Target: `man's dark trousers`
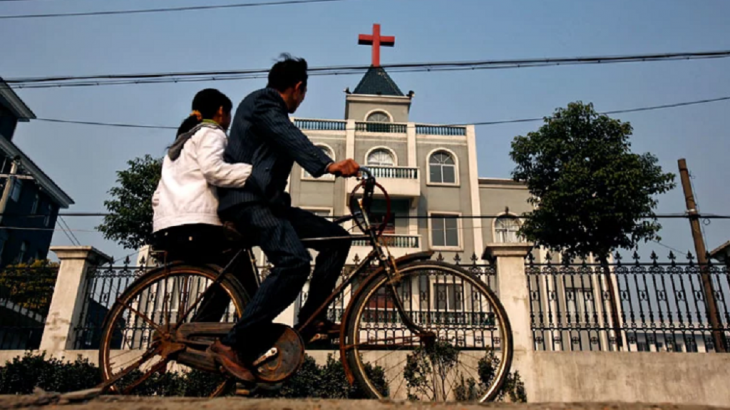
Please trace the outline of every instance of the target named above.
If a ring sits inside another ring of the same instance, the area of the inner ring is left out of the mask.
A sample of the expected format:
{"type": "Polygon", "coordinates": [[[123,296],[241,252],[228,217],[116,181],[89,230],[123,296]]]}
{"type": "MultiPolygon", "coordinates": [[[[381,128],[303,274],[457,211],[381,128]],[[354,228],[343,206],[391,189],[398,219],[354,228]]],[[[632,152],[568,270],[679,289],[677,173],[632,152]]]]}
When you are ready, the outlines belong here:
{"type": "MultiPolygon", "coordinates": [[[[328,220],[305,210],[288,206],[274,207],[270,205],[253,203],[240,205],[227,210],[222,217],[235,223],[238,231],[252,238],[252,242],[260,247],[274,267],[259,288],[246,308],[241,318],[228,335],[222,339],[223,343],[244,351],[255,342],[257,332],[264,326],[268,325],[296,299],[305,284],[311,269],[311,257],[301,239],[339,237],[348,236],[347,231],[340,226],[328,220]]],[[[306,320],[325,300],[332,292],[346,260],[351,244],[349,240],[334,239],[308,242],[306,246],[318,251],[307,300],[299,315],[299,320],[306,320]]]]}

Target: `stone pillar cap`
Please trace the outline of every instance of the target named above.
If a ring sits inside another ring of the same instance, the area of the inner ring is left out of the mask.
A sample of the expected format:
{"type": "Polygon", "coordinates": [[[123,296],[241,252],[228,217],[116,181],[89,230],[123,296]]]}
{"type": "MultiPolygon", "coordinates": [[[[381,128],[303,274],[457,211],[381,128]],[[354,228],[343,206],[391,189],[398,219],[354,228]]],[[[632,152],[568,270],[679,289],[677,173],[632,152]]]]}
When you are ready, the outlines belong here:
{"type": "Polygon", "coordinates": [[[484,252],[482,256],[483,259],[491,259],[497,257],[520,257],[525,258],[535,245],[532,243],[526,243],[490,243],[486,244],[484,252]]]}
{"type": "Polygon", "coordinates": [[[56,254],[60,260],[85,259],[92,263],[98,264],[109,263],[113,262],[113,258],[109,256],[92,246],[54,246],[49,249],[56,254]]]}

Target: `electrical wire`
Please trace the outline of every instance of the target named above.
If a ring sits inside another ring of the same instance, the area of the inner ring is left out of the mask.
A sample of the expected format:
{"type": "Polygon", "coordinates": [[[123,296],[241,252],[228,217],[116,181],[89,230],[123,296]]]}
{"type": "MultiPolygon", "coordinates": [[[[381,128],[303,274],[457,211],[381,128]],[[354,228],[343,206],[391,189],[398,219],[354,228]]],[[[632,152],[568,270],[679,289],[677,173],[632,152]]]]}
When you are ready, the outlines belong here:
{"type": "MultiPolygon", "coordinates": [[[[381,67],[392,73],[407,72],[427,72],[540,67],[568,65],[628,63],[725,58],[730,57],[730,50],[721,50],[717,51],[683,52],[652,54],[555,58],[545,58],[467,61],[386,64],[381,67]]],[[[4,79],[11,88],[46,88],[113,85],[150,84],[202,81],[239,80],[267,77],[270,68],[263,69],[251,69],[220,71],[170,72],[126,74],[106,74],[79,76],[57,76],[16,78],[4,79]]],[[[363,73],[370,69],[371,65],[351,65],[349,66],[326,66],[309,68],[307,73],[311,76],[350,75],[363,73]]]]}
{"type": "Polygon", "coordinates": [[[243,8],[302,4],[327,3],[347,1],[352,0],[284,0],[282,1],[231,4],[221,5],[208,5],[143,9],[83,12],[61,13],[31,14],[9,15],[0,15],[0,19],[24,19],[47,18],[72,17],[102,16],[117,15],[139,14],[172,12],[195,11],[221,9],[243,8]]]}
{"type": "MultiPolygon", "coordinates": [[[[168,130],[179,128],[173,126],[153,125],[122,123],[108,122],[86,121],[70,120],[47,118],[37,118],[32,121],[36,121],[67,124],[98,126],[130,128],[153,129],[159,129],[168,130]]],[[[723,97],[659,105],[607,111],[599,113],[608,115],[613,114],[639,112],[680,107],[718,102],[730,100],[730,96],[723,97]]],[[[468,125],[481,126],[488,126],[501,124],[542,121],[545,118],[524,118],[524,119],[489,121],[444,125],[445,126],[464,126],[468,125]]]]}

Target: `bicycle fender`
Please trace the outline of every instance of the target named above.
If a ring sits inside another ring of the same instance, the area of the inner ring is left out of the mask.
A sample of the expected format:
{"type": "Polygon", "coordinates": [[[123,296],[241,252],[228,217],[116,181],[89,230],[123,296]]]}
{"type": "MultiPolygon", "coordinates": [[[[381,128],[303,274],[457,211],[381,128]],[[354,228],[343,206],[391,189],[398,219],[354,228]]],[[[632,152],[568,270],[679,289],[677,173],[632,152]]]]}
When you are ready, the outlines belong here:
{"type": "MultiPolygon", "coordinates": [[[[366,278],[366,279],[359,287],[351,298],[349,303],[343,316],[344,319],[340,328],[340,356],[341,360],[347,380],[350,385],[354,385],[354,378],[346,358],[346,342],[345,336],[347,326],[343,326],[349,319],[352,307],[354,303],[353,302],[358,300],[360,295],[367,286],[377,277],[379,273],[383,271],[383,267],[381,266],[366,278]]],[[[427,260],[431,258],[435,252],[431,250],[404,255],[395,260],[396,266],[401,266],[413,262],[427,260]]]]}

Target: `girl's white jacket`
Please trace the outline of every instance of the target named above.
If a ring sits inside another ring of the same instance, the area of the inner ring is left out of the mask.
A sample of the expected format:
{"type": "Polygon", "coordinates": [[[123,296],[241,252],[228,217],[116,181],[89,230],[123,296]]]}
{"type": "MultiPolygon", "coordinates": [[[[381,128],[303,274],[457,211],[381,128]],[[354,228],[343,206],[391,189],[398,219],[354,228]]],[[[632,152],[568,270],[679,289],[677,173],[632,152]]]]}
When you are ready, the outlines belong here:
{"type": "Polygon", "coordinates": [[[164,156],[161,178],[152,200],[154,216],[153,225],[153,232],[180,225],[191,224],[203,224],[222,225],[217,213],[218,203],[216,187],[243,187],[251,173],[252,165],[243,163],[230,164],[223,161],[223,154],[228,140],[224,131],[218,127],[203,126],[184,143],[180,156],[174,162],[168,155],[164,156]]]}

